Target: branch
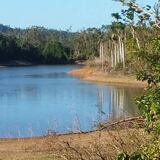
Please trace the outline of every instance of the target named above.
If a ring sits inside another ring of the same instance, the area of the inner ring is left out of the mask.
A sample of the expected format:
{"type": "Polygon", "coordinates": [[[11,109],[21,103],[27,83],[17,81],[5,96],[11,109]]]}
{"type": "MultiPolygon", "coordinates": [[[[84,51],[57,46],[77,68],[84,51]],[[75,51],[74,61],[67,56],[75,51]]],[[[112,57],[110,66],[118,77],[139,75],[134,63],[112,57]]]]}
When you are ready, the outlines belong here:
{"type": "Polygon", "coordinates": [[[113,0],[116,1],[123,3],[123,5],[125,5],[135,10],[136,12],[141,13],[147,14],[149,16],[153,16],[154,14],[154,13],[147,11],[143,8],[139,6],[139,5],[135,3],[130,0],[113,0]]]}
{"type": "Polygon", "coordinates": [[[79,151],[79,150],[74,147],[72,147],[70,143],[68,141],[63,143],[66,144],[69,149],[73,151],[79,155],[81,160],[87,160],[83,158],[83,154],[80,152],[79,151]]]}
{"type": "Polygon", "coordinates": [[[121,124],[128,122],[138,121],[143,122],[146,120],[141,116],[139,117],[133,117],[126,119],[124,119],[114,123],[108,124],[101,128],[100,131],[108,128],[109,127],[111,127],[121,124]]]}
{"type": "MultiPolygon", "coordinates": [[[[135,3],[130,0],[113,0],[116,1],[123,3],[122,4],[127,6],[132,9],[133,9],[139,14],[143,13],[144,14],[155,19],[154,22],[156,23],[152,26],[155,26],[159,28],[160,30],[160,16],[159,15],[155,15],[157,14],[153,12],[150,12],[144,8],[139,6],[139,5],[135,3]]],[[[158,0],[157,4],[156,2],[158,8],[156,9],[159,9],[160,7],[160,1],[158,0]]]]}

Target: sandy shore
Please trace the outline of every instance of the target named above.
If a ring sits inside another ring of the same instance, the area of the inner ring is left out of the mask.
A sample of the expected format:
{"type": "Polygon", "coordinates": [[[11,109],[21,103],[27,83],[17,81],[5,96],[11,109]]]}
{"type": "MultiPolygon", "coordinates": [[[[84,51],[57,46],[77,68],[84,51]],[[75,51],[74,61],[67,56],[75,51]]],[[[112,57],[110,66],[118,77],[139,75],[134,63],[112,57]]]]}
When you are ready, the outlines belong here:
{"type": "Polygon", "coordinates": [[[101,72],[100,72],[97,70],[93,68],[84,67],[84,68],[79,69],[71,71],[68,73],[74,76],[77,76],[83,79],[84,80],[92,82],[106,83],[116,85],[130,86],[137,87],[143,87],[143,88],[148,85],[146,84],[148,83],[137,81],[135,76],[131,75],[125,75],[118,73],[120,74],[116,74],[112,75],[107,73],[101,72]]]}

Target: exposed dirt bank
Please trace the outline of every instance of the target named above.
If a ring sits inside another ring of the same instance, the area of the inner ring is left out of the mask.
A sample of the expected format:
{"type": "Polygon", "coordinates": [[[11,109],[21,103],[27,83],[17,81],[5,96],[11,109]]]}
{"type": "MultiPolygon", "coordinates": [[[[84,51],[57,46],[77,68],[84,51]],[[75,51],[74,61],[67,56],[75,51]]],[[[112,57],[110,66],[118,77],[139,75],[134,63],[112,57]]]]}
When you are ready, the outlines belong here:
{"type": "Polygon", "coordinates": [[[0,159],[3,160],[58,160],[73,159],[77,159],[81,155],[85,156],[85,159],[89,159],[88,156],[96,156],[92,159],[100,159],[97,156],[100,149],[103,156],[115,156],[120,151],[124,149],[128,151],[137,149],[140,143],[142,144],[146,139],[145,133],[143,129],[137,128],[133,128],[127,127],[130,122],[133,123],[138,124],[144,119],[131,119],[123,121],[121,124],[117,123],[113,123],[115,128],[110,129],[110,126],[100,131],[91,132],[87,133],[83,133],[63,135],[58,135],[48,136],[37,138],[15,139],[0,139],[0,159]],[[123,128],[122,124],[123,125],[128,128],[123,128]],[[123,146],[120,145],[123,143],[123,146]]]}
{"type": "MultiPolygon", "coordinates": [[[[5,140],[0,140],[0,158],[3,160],[54,160],[64,160],[63,156],[72,156],[71,152],[77,156],[74,150],[74,148],[81,152],[83,148],[85,149],[88,147],[92,147],[94,148],[90,150],[96,149],[94,145],[97,145],[97,142],[102,143],[102,145],[105,141],[105,143],[112,146],[114,141],[117,141],[115,144],[118,144],[122,142],[118,142],[117,139],[123,138],[126,142],[131,143],[131,142],[127,141],[132,138],[127,136],[131,136],[134,134],[135,136],[138,135],[135,131],[136,130],[132,130],[126,131],[122,130],[118,132],[116,131],[112,131],[108,132],[106,131],[96,132],[84,134],[64,135],[65,136],[51,136],[40,138],[23,139],[5,140]],[[66,153],[66,150],[70,150],[68,151],[66,153]]],[[[144,134],[143,132],[139,131],[140,134],[139,137],[144,134]]],[[[115,147],[112,152],[116,153],[115,147]]],[[[130,148],[131,150],[133,146],[131,144],[130,148]]],[[[120,148],[118,149],[123,149],[119,146],[120,148]]]]}
{"type": "Polygon", "coordinates": [[[109,74],[107,73],[101,72],[94,68],[85,67],[83,68],[71,71],[68,73],[74,76],[77,76],[83,79],[84,80],[94,82],[105,83],[117,85],[129,86],[138,87],[144,87],[148,85],[144,82],[137,81],[135,76],[131,75],[124,75],[120,73],[113,74],[109,74]]]}

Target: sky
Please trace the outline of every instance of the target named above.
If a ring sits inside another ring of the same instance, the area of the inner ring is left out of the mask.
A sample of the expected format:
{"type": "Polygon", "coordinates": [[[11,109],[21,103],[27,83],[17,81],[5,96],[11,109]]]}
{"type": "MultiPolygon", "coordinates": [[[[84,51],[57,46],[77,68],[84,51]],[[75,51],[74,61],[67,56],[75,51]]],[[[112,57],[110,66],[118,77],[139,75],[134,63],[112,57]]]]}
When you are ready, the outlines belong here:
{"type": "MultiPolygon", "coordinates": [[[[65,30],[70,29],[73,31],[78,31],[90,27],[99,27],[103,25],[110,24],[113,19],[111,17],[111,13],[118,12],[123,8],[120,3],[115,2],[111,0],[0,0],[0,23],[3,24],[8,25],[12,27],[25,28],[33,26],[42,26],[48,28],[65,30]]],[[[152,5],[155,0],[138,0],[139,3],[143,5],[143,4],[147,3],[152,5]]]]}

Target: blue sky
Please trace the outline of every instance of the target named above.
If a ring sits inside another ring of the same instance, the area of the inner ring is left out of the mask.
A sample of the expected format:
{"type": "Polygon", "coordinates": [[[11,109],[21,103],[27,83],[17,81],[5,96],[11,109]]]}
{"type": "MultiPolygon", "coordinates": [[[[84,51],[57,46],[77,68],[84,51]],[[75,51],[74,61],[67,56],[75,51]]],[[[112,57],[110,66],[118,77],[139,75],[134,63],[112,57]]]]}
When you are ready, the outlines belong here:
{"type": "MultiPolygon", "coordinates": [[[[69,29],[72,25],[72,31],[75,31],[90,27],[99,27],[104,24],[110,24],[112,20],[111,13],[120,11],[121,7],[120,3],[114,2],[111,0],[0,0],[0,23],[14,27],[19,27],[24,28],[37,25],[38,26],[43,26],[47,28],[61,29],[64,30],[69,29]]],[[[153,4],[154,0],[138,0],[140,4],[148,3],[153,4]]]]}

